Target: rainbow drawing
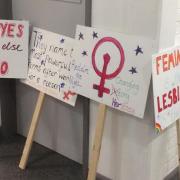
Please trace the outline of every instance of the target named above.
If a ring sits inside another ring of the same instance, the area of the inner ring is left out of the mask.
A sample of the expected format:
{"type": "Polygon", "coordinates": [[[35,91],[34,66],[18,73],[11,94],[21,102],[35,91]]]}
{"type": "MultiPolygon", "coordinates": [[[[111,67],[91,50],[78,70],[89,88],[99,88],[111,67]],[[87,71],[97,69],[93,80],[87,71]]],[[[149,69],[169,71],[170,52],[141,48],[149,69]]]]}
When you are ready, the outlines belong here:
{"type": "Polygon", "coordinates": [[[161,125],[158,123],[156,123],[155,126],[157,133],[160,133],[162,130],[161,125]]]}

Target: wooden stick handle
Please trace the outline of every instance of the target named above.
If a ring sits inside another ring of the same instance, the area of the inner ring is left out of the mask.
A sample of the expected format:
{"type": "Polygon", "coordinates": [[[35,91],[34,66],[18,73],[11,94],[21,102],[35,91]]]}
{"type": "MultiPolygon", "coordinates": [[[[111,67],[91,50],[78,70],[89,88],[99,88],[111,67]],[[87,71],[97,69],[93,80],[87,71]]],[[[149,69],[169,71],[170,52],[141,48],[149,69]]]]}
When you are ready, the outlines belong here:
{"type": "Polygon", "coordinates": [[[106,109],[106,105],[102,104],[100,104],[99,107],[98,117],[96,127],[94,142],[91,157],[92,155],[90,162],[88,177],[88,180],[95,180],[96,178],[96,173],[99,159],[101,147],[102,142],[102,138],[103,134],[105,121],[106,109]]]}
{"type": "Polygon", "coordinates": [[[177,138],[178,152],[178,159],[180,163],[180,131],[179,127],[180,129],[179,124],[179,120],[177,120],[176,123],[177,134],[177,138]]]}
{"type": "Polygon", "coordinates": [[[24,148],[22,156],[20,161],[19,168],[24,169],[26,168],[27,163],[31,149],[34,138],[35,133],[39,119],[40,112],[42,108],[43,103],[45,95],[44,93],[40,92],[39,95],[36,105],[32,120],[28,134],[26,142],[24,148]]]}

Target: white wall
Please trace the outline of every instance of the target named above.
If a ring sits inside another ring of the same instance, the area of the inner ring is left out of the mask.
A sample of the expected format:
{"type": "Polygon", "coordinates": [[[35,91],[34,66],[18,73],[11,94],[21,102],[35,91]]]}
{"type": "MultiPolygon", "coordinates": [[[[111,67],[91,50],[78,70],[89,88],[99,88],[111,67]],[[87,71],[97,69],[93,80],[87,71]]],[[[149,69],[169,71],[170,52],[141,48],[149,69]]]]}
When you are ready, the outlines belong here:
{"type": "MultiPolygon", "coordinates": [[[[170,172],[177,167],[178,159],[177,154],[176,127],[172,126],[159,136],[155,133],[154,126],[153,99],[152,88],[151,86],[144,119],[138,119],[124,113],[119,112],[115,110],[109,109],[107,114],[106,123],[98,172],[107,176],[115,180],[161,180],[170,172]]],[[[174,44],[176,9],[176,0],[130,0],[115,0],[111,1],[107,0],[93,0],[92,19],[92,26],[104,28],[126,33],[145,36],[157,40],[157,50],[163,48],[170,46],[174,44]]],[[[95,119],[97,112],[97,103],[91,102],[91,145],[92,143],[92,139],[94,135],[95,119]]]]}
{"type": "Polygon", "coordinates": [[[180,0],[176,0],[178,1],[177,12],[176,25],[176,44],[179,44],[180,42],[180,0]]]}
{"type": "Polygon", "coordinates": [[[35,25],[33,26],[38,26],[54,32],[60,33],[74,37],[76,24],[84,24],[85,22],[85,0],[82,0],[82,4],[78,4],[56,0],[12,0],[13,10],[13,14],[14,18],[19,19],[29,20],[31,24],[35,25]]]}

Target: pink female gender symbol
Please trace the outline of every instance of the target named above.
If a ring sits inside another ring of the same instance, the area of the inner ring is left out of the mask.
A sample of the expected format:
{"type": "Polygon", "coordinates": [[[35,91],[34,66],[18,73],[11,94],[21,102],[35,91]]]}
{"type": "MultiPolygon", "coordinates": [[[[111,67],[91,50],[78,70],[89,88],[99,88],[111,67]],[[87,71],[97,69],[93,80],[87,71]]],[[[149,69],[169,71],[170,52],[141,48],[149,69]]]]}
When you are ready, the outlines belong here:
{"type": "Polygon", "coordinates": [[[93,89],[99,90],[98,91],[98,95],[99,97],[103,97],[103,93],[109,94],[110,93],[110,89],[109,89],[104,86],[105,84],[105,80],[108,79],[112,79],[118,75],[121,71],[124,65],[125,58],[124,51],[120,43],[115,39],[111,37],[105,37],[98,41],[98,42],[95,46],[95,47],[92,53],[92,64],[95,71],[98,76],[101,77],[100,83],[99,85],[95,84],[93,84],[93,89]],[[103,56],[104,63],[103,67],[102,72],[97,68],[95,60],[95,56],[98,49],[103,43],[108,42],[109,42],[114,44],[117,48],[120,54],[120,62],[118,67],[113,73],[109,74],[107,74],[107,68],[109,63],[111,59],[110,55],[107,53],[106,52],[103,56]]]}

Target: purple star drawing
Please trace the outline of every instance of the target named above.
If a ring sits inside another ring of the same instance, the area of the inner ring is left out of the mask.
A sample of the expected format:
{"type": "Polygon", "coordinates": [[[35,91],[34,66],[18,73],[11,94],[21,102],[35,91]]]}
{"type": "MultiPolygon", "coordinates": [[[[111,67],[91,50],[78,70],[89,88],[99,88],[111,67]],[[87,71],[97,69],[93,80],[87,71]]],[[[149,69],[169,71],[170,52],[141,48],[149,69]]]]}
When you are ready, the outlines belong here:
{"type": "Polygon", "coordinates": [[[84,40],[84,35],[80,32],[79,36],[79,40],[82,40],[80,39],[84,40]]]}
{"type": "Polygon", "coordinates": [[[136,56],[140,53],[143,54],[143,52],[142,48],[138,45],[137,48],[136,50],[135,48],[136,56]]]}
{"type": "Polygon", "coordinates": [[[137,73],[136,67],[133,67],[128,71],[132,73],[131,74],[137,73]]]}
{"type": "Polygon", "coordinates": [[[87,51],[84,50],[82,53],[83,56],[87,56],[87,51]]]}
{"type": "Polygon", "coordinates": [[[45,66],[45,61],[43,59],[41,62],[42,63],[40,64],[45,66]]]}
{"type": "Polygon", "coordinates": [[[65,85],[65,83],[60,83],[60,87],[63,88],[65,85]]]}
{"type": "Polygon", "coordinates": [[[64,43],[65,41],[65,39],[63,37],[60,41],[60,43],[64,43]]]}
{"type": "Polygon", "coordinates": [[[97,32],[93,32],[93,39],[98,38],[98,33],[97,32]]]}

